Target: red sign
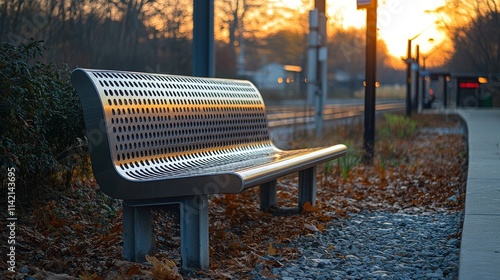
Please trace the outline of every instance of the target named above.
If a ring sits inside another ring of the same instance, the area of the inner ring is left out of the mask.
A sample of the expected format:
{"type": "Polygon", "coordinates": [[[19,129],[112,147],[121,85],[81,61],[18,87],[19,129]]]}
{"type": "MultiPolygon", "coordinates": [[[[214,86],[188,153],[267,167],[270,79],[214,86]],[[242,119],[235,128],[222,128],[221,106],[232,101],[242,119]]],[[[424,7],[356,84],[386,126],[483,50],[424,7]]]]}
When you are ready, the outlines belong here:
{"type": "Polygon", "coordinates": [[[479,82],[476,82],[470,81],[468,82],[459,82],[459,88],[464,89],[476,89],[480,88],[480,86],[479,82]]]}

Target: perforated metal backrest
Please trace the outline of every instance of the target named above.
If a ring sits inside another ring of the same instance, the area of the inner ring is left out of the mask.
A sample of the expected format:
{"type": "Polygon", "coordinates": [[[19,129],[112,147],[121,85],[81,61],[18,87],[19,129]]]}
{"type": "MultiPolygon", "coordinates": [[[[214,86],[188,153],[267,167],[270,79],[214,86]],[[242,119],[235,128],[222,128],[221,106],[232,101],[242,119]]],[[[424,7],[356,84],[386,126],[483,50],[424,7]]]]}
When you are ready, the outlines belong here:
{"type": "Polygon", "coordinates": [[[196,161],[204,163],[194,167],[202,168],[205,163],[224,159],[233,156],[248,157],[247,153],[271,153],[276,150],[270,140],[264,104],[261,95],[253,84],[247,81],[222,79],[212,79],[142,73],[77,69],[83,72],[92,80],[101,101],[106,125],[110,153],[118,172],[123,176],[132,180],[136,179],[153,178],[159,174],[166,175],[179,175],[188,165],[192,169],[196,161]]]}

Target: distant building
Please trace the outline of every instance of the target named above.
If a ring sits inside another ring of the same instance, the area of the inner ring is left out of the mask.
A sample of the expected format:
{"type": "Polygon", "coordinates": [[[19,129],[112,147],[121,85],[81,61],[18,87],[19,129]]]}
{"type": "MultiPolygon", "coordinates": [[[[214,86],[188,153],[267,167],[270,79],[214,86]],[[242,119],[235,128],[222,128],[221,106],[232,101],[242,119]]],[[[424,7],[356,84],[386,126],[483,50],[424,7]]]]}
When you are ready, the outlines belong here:
{"type": "Polygon", "coordinates": [[[282,83],[277,82],[285,76],[285,72],[282,64],[275,63],[271,63],[261,67],[261,68],[254,72],[253,79],[256,85],[260,89],[282,89],[283,87],[282,83]]]}
{"type": "Polygon", "coordinates": [[[337,70],[336,72],[335,70],[334,78],[336,82],[349,82],[351,79],[351,75],[347,72],[343,70],[337,70]]]}
{"type": "Polygon", "coordinates": [[[300,78],[302,70],[301,66],[289,65],[284,65],[277,63],[270,63],[263,66],[259,69],[253,73],[253,80],[259,89],[270,90],[282,90],[291,94],[297,94],[300,86],[300,78]]]}

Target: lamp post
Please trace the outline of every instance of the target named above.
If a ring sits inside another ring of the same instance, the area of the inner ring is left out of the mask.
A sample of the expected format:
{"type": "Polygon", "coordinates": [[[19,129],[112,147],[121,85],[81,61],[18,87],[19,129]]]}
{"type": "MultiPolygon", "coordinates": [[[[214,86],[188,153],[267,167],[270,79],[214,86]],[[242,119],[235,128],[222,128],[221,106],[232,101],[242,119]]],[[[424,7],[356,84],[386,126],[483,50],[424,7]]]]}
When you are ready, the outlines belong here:
{"type": "MultiPolygon", "coordinates": [[[[442,48],[442,45],[435,48],[431,49],[431,52],[427,53],[426,53],[422,56],[423,58],[423,64],[422,69],[425,70],[426,70],[426,59],[436,52],[438,50],[442,48]]],[[[429,38],[428,41],[429,43],[433,43],[435,42],[434,38],[429,38]]]]}
{"type": "Polygon", "coordinates": [[[193,55],[193,76],[210,77],[214,77],[215,73],[214,44],[214,0],[194,0],[193,5],[193,47],[192,51],[193,55]]]}
{"type": "Polygon", "coordinates": [[[326,22],[326,0],[315,0],[315,9],[310,11],[310,31],[308,37],[308,54],[307,77],[308,82],[307,86],[308,98],[308,103],[314,103],[315,111],[315,115],[316,137],[322,137],[323,127],[323,109],[327,92],[327,65],[326,22]]]}
{"type": "MultiPolygon", "coordinates": [[[[447,108],[448,98],[448,87],[447,83],[449,82],[450,78],[450,77],[449,73],[445,73],[441,72],[434,75],[438,77],[438,79],[442,81],[443,104],[443,108],[447,108]]],[[[431,51],[426,53],[422,55],[423,61],[422,69],[425,70],[427,69],[427,59],[439,50],[443,48],[443,44],[436,46],[431,51]]],[[[432,38],[429,38],[428,41],[429,43],[433,43],[436,41],[432,38]]],[[[425,82],[423,79],[422,83],[422,87],[425,88],[424,83],[425,82]]],[[[423,90],[422,92],[422,96],[425,94],[423,90]]],[[[428,71],[425,72],[429,73],[428,71]]]]}
{"type": "Polygon", "coordinates": [[[412,70],[414,70],[415,81],[414,86],[414,92],[415,102],[414,107],[417,108],[419,114],[421,111],[421,105],[422,101],[419,101],[419,90],[419,86],[420,72],[419,74],[420,66],[420,47],[417,43],[416,48],[416,56],[415,61],[413,65],[412,70]]]}
{"type": "Polygon", "coordinates": [[[404,60],[407,65],[406,78],[406,115],[409,116],[411,115],[412,105],[411,99],[412,83],[412,66],[415,61],[416,60],[412,58],[412,41],[416,39],[427,30],[434,25],[432,24],[431,24],[415,36],[410,39],[408,39],[407,48],[407,56],[404,60]]]}
{"type": "Polygon", "coordinates": [[[410,116],[411,114],[411,105],[412,107],[411,100],[411,60],[412,62],[411,55],[411,39],[408,40],[407,53],[407,57],[405,60],[406,65],[407,63],[406,76],[406,116],[410,116]]]}
{"type": "Polygon", "coordinates": [[[358,0],[357,5],[358,9],[366,9],[366,50],[365,73],[365,78],[366,82],[365,93],[364,132],[363,144],[364,150],[364,163],[368,165],[373,164],[375,132],[375,119],[376,87],[376,52],[377,30],[377,0],[358,0]]]}

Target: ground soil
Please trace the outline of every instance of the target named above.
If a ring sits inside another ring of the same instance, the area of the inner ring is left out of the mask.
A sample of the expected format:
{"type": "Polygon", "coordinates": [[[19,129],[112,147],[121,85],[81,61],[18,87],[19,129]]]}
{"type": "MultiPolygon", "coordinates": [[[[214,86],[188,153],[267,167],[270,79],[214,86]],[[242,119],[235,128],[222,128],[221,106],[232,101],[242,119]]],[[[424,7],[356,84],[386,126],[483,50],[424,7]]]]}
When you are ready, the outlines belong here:
{"type": "MultiPolygon", "coordinates": [[[[149,258],[149,264],[140,264],[124,261],[122,255],[122,230],[120,201],[109,198],[100,191],[92,176],[76,176],[71,187],[60,193],[56,199],[45,200],[41,198],[37,206],[20,211],[15,232],[15,273],[9,273],[7,262],[0,263],[2,279],[120,279],[137,279],[154,278],[163,279],[204,278],[220,279],[243,278],[258,265],[263,276],[272,278],[270,271],[288,260],[299,257],[298,250],[289,245],[293,239],[301,235],[319,234],[326,229],[332,220],[348,218],[350,213],[361,211],[401,211],[415,213],[439,211],[462,211],[464,206],[467,162],[466,137],[463,133],[463,123],[458,117],[435,114],[411,116],[417,125],[417,133],[400,137],[384,133],[377,134],[373,164],[366,165],[362,163],[362,125],[341,125],[332,129],[320,140],[304,136],[294,139],[290,146],[296,148],[300,147],[346,143],[351,147],[344,161],[333,162],[319,168],[316,206],[307,205],[300,215],[276,215],[259,211],[259,188],[254,188],[237,195],[215,195],[210,198],[210,269],[203,271],[177,271],[180,263],[178,214],[176,209],[155,211],[154,227],[156,238],[157,253],[149,258]],[[272,261],[264,255],[280,255],[281,262],[272,261]]],[[[278,199],[280,207],[297,207],[297,176],[289,176],[278,180],[278,199]]],[[[7,252],[10,246],[7,242],[7,231],[2,230],[1,252],[7,252]]],[[[7,218],[4,210],[0,222],[1,229],[7,229],[7,218]]],[[[389,124],[383,119],[376,124],[381,131],[389,124]]]]}

